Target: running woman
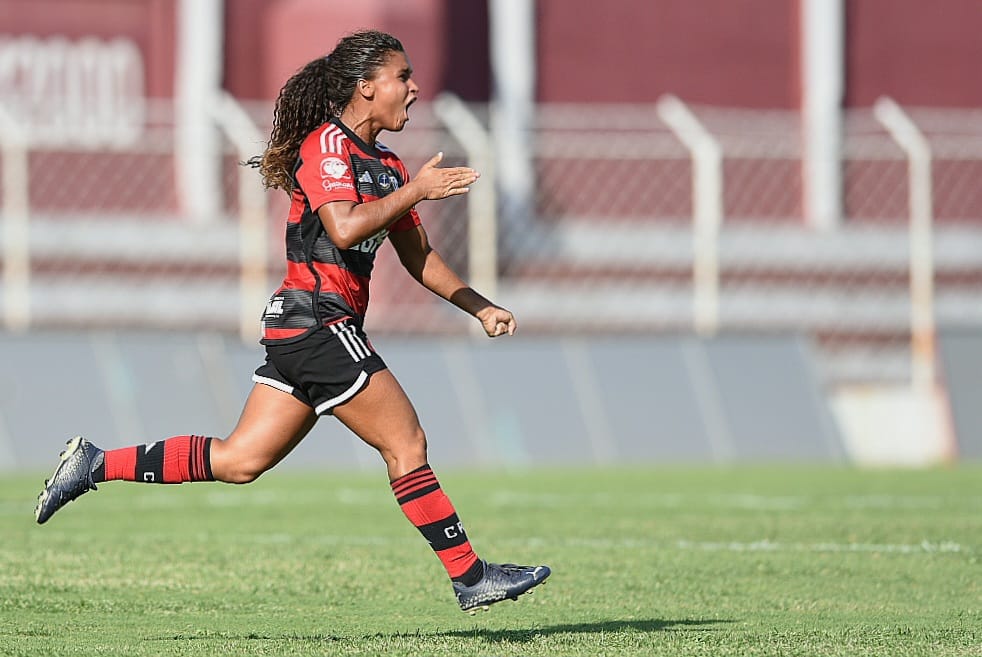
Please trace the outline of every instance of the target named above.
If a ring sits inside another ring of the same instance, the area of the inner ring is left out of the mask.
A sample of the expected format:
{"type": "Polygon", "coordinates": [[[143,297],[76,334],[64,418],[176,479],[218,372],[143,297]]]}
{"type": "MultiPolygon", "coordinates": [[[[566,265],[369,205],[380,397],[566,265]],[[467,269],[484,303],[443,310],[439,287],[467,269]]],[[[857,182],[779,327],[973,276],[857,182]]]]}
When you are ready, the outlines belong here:
{"type": "Polygon", "coordinates": [[[292,201],[286,223],[287,274],[265,308],[262,323],[266,359],[253,376],[254,384],[236,427],[226,439],[183,434],[147,444],[105,451],[79,436],[69,441],[58,466],[38,497],[36,521],[44,524],[61,507],[105,481],[118,480],[169,483],[214,480],[245,485],[276,465],[305,437],[320,416],[331,414],[382,455],[394,496],[407,518],[419,529],[445,567],[461,609],[469,612],[525,593],[551,575],[549,567],[489,563],[476,555],[452,504],[428,463],[426,438],[410,400],[368,339],[362,326],[369,298],[369,281],[377,249],[388,237],[408,273],[421,285],[478,319],[489,338],[514,334],[517,324],[511,312],[492,303],[463,282],[430,245],[415,208],[421,200],[439,200],[466,193],[480,175],[469,167],[439,167],[443,154],[436,154],[411,180],[401,159],[376,140],[381,131],[401,131],[420,92],[402,44],[393,36],[376,31],[361,31],[342,38],[330,55],[310,62],[285,83],[277,98],[271,137],[265,152],[248,163],[261,169],[265,186],[289,192],[292,201]]]}

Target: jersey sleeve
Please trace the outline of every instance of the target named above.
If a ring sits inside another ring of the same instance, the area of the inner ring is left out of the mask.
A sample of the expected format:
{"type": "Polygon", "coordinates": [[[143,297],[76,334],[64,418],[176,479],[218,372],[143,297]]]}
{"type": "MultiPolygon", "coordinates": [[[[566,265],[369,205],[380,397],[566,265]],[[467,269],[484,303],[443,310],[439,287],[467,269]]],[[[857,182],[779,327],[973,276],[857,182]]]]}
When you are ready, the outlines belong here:
{"type": "Polygon", "coordinates": [[[295,175],[297,182],[309,201],[310,207],[314,212],[326,203],[337,201],[360,202],[351,168],[350,157],[346,147],[347,139],[336,138],[337,127],[331,123],[311,133],[301,145],[299,156],[300,164],[295,175]]]}
{"type": "Polygon", "coordinates": [[[421,224],[418,214],[415,208],[411,208],[408,212],[401,217],[388,228],[389,232],[401,232],[413,229],[421,224]]]}
{"type": "MultiPolygon", "coordinates": [[[[389,228],[389,232],[401,232],[411,230],[420,225],[421,221],[417,212],[414,206],[406,213],[392,224],[389,228]]],[[[408,171],[402,161],[397,158],[395,165],[401,176],[404,183],[408,183],[410,178],[408,171]]]]}

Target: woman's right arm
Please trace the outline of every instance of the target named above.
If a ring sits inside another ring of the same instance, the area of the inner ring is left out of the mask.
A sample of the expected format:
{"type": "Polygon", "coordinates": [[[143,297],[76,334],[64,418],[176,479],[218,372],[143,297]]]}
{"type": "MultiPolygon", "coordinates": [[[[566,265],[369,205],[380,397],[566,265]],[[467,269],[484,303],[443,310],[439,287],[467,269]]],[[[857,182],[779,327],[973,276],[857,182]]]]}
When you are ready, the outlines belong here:
{"type": "Polygon", "coordinates": [[[351,248],[386,228],[408,212],[420,200],[437,200],[466,193],[479,176],[478,172],[468,167],[437,168],[443,153],[439,153],[422,167],[418,174],[405,185],[392,193],[377,200],[361,203],[350,201],[337,201],[324,204],[318,210],[318,214],[331,241],[340,249],[351,248]]]}

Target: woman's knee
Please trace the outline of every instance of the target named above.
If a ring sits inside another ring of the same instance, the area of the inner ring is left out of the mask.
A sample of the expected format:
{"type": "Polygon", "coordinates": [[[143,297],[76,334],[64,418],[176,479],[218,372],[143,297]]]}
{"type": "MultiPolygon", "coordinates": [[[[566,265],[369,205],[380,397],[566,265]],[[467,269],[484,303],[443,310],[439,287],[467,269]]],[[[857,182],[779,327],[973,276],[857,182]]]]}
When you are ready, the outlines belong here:
{"type": "Polygon", "coordinates": [[[226,483],[243,484],[251,483],[257,479],[275,463],[264,455],[254,453],[238,446],[231,438],[212,441],[211,466],[213,476],[218,480],[226,483]]]}
{"type": "Polygon", "coordinates": [[[427,442],[424,430],[417,425],[414,429],[407,431],[404,435],[392,437],[380,451],[386,462],[391,465],[396,464],[410,465],[415,468],[425,463],[427,459],[427,442]]]}

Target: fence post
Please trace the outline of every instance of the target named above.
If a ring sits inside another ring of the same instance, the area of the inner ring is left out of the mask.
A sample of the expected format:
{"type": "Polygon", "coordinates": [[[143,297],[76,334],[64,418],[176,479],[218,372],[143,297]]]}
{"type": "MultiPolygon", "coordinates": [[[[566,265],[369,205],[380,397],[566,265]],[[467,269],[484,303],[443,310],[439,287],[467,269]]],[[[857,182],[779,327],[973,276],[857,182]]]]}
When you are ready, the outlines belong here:
{"type": "Polygon", "coordinates": [[[530,142],[534,137],[536,118],[535,88],[536,84],[536,0],[496,0],[488,3],[489,36],[491,76],[490,130],[494,137],[490,145],[495,155],[496,182],[499,186],[497,212],[501,223],[506,229],[503,242],[507,243],[512,237],[524,234],[534,221],[536,171],[530,142]]]}
{"type": "Polygon", "coordinates": [[[844,66],[844,34],[845,19],[844,0],[804,0],[799,4],[801,17],[801,55],[803,142],[803,202],[806,221],[815,228],[826,232],[840,227],[842,216],[842,164],[841,159],[843,122],[842,109],[844,66]]]}
{"type": "Polygon", "coordinates": [[[875,117],[886,129],[908,157],[908,185],[910,261],[911,331],[911,385],[915,390],[928,391],[935,385],[935,348],[933,236],[932,154],[929,142],[913,121],[896,102],[883,96],[875,102],[873,109],[875,117]]]}
{"type": "Polygon", "coordinates": [[[464,149],[472,167],[481,172],[481,179],[467,195],[468,219],[468,242],[469,282],[484,295],[494,299],[497,295],[498,274],[497,267],[497,197],[494,162],[490,135],[478,119],[456,95],[444,93],[437,97],[433,105],[435,114],[464,149]]]}
{"type": "Polygon", "coordinates": [[[693,251],[694,327],[698,335],[713,336],[719,329],[719,233],[723,216],[723,156],[720,144],[682,101],[673,95],[665,95],[656,103],[656,111],[661,119],[687,148],[692,156],[693,251]]]}
{"type": "MultiPolygon", "coordinates": [[[[269,293],[266,277],[268,252],[267,235],[267,210],[266,195],[254,169],[239,165],[238,172],[239,235],[239,259],[240,269],[239,292],[240,301],[239,334],[243,342],[255,342],[259,337],[259,316],[269,293]]],[[[245,161],[265,147],[264,137],[243,107],[228,92],[222,91],[216,95],[214,103],[210,103],[213,118],[236,149],[238,161],[245,161]]]]}
{"type": "Polygon", "coordinates": [[[23,131],[9,113],[0,106],[0,155],[2,159],[2,203],[3,225],[3,321],[6,329],[12,331],[25,331],[30,323],[30,260],[28,143],[23,131]]]}
{"type": "Polygon", "coordinates": [[[220,93],[223,59],[224,0],[178,0],[176,4],[177,36],[175,59],[175,148],[177,193],[182,210],[191,222],[206,223],[215,222],[221,211],[221,141],[213,123],[207,117],[210,102],[216,93],[220,93]]]}

